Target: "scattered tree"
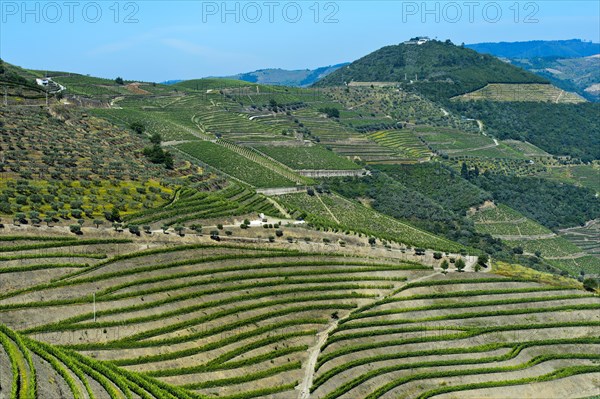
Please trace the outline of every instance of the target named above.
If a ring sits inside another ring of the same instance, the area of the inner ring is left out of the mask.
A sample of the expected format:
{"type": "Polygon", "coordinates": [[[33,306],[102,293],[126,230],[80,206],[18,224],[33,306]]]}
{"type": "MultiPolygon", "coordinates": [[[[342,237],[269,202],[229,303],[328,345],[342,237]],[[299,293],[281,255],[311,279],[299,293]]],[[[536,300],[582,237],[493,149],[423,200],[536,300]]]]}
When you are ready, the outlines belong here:
{"type": "Polygon", "coordinates": [[[477,266],[485,268],[487,268],[487,265],[489,261],[489,258],[486,254],[478,256],[477,262],[477,266]]]}
{"type": "Polygon", "coordinates": [[[462,258],[458,258],[456,261],[455,266],[458,272],[463,272],[466,265],[463,259],[462,258]]]}
{"type": "Polygon", "coordinates": [[[143,151],[144,156],[146,156],[150,162],[157,164],[164,164],[167,169],[173,169],[174,166],[173,155],[169,152],[161,148],[160,144],[155,144],[151,147],[146,147],[143,151]]]}
{"type": "Polygon", "coordinates": [[[162,138],[160,134],[159,133],[155,133],[150,137],[150,141],[151,143],[160,145],[162,141],[162,138]]]}
{"type": "Polygon", "coordinates": [[[586,278],[583,282],[583,285],[586,290],[592,292],[597,292],[600,288],[600,280],[596,278],[588,277],[590,278],[586,278]]]}
{"type": "Polygon", "coordinates": [[[71,215],[73,218],[80,219],[83,213],[84,212],[80,209],[72,209],[71,211],[71,215]]]}
{"type": "Polygon", "coordinates": [[[141,122],[137,121],[134,121],[129,124],[130,129],[136,133],[141,135],[142,134],[144,133],[146,129],[145,125],[141,122]]]}
{"type": "Polygon", "coordinates": [[[340,113],[339,109],[332,107],[323,107],[325,108],[320,108],[318,111],[327,115],[328,118],[338,118],[340,117],[340,113]]]}
{"type": "Polygon", "coordinates": [[[440,266],[442,270],[443,273],[446,274],[448,270],[449,266],[448,260],[444,259],[441,264],[440,266]]]}
{"type": "Polygon", "coordinates": [[[14,220],[15,224],[17,223],[26,224],[27,222],[25,213],[21,212],[19,212],[15,214],[14,220]]]}

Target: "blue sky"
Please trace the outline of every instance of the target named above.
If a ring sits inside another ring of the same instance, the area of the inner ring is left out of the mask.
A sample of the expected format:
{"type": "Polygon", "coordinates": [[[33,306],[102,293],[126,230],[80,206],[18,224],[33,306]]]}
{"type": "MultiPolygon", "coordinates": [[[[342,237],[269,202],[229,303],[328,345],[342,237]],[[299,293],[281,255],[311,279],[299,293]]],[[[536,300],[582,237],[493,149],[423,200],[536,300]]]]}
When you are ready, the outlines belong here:
{"type": "Polygon", "coordinates": [[[385,45],[395,44],[414,36],[424,35],[460,42],[547,40],[578,38],[600,42],[600,1],[348,1],[212,1],[47,1],[29,2],[0,0],[0,57],[8,62],[33,69],[64,70],[111,78],[121,76],[126,79],[152,81],[226,75],[270,67],[293,69],[312,68],[354,60],[385,45]]]}

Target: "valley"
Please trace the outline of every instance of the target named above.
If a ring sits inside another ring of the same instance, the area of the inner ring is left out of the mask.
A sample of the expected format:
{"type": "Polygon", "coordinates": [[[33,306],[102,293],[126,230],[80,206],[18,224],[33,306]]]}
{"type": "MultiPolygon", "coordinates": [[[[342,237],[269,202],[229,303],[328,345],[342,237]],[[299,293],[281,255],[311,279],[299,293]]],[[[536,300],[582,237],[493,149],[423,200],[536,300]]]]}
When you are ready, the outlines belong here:
{"type": "Polygon", "coordinates": [[[226,78],[193,79],[164,84],[21,68],[2,60],[0,86],[5,92],[0,124],[0,397],[14,399],[89,399],[410,398],[597,397],[600,382],[599,301],[600,274],[598,118],[599,106],[525,70],[447,41],[430,40],[421,45],[402,44],[385,47],[348,65],[332,68],[311,86],[297,87],[226,78]],[[58,91],[34,83],[49,78],[62,88],[58,91]]]}

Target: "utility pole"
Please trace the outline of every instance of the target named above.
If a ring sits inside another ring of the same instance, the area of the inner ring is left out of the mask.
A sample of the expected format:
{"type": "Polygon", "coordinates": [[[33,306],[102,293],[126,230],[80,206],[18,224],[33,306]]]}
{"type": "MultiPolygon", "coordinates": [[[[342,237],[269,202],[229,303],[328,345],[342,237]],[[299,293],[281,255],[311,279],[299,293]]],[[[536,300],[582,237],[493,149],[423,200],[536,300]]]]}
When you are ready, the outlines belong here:
{"type": "Polygon", "coordinates": [[[4,86],[4,106],[8,106],[7,90],[7,86],[4,86]]]}
{"type": "Polygon", "coordinates": [[[95,293],[93,293],[93,321],[96,322],[96,306],[95,297],[95,293]]]}

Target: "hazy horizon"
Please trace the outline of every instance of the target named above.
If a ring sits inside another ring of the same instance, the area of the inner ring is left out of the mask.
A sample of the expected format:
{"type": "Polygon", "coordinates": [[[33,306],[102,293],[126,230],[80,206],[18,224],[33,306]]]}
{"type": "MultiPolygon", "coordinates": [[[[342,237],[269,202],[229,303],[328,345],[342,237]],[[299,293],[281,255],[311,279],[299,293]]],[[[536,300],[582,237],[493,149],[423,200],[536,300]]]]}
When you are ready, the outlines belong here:
{"type": "Polygon", "coordinates": [[[120,76],[129,80],[157,81],[231,75],[260,69],[275,68],[296,70],[316,68],[355,60],[386,45],[396,44],[415,36],[427,36],[456,43],[509,42],[539,40],[567,40],[575,38],[596,42],[600,41],[600,6],[598,2],[583,1],[566,3],[552,1],[530,2],[413,2],[381,1],[368,3],[356,1],[318,2],[227,2],[181,1],[167,3],[155,1],[121,2],[5,2],[1,2],[0,57],[8,62],[31,69],[59,70],[109,78],[120,76]]]}

